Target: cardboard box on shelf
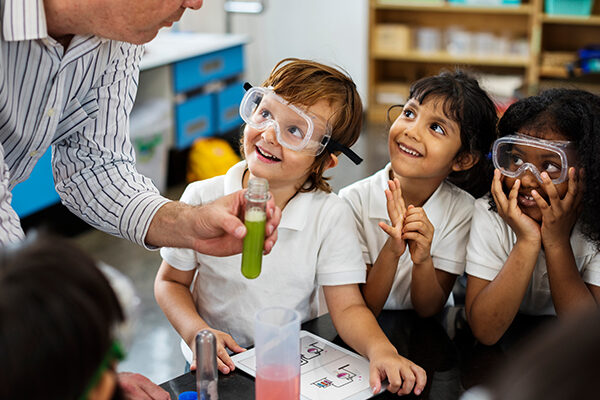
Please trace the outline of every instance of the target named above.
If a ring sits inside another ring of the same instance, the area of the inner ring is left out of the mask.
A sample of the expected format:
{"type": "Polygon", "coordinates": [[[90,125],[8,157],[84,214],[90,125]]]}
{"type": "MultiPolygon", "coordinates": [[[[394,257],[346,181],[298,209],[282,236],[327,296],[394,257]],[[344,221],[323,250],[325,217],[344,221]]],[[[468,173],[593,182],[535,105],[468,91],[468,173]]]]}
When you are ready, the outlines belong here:
{"type": "Polygon", "coordinates": [[[375,52],[392,53],[405,53],[410,49],[411,37],[410,28],[408,25],[400,24],[379,24],[374,28],[373,47],[375,52]]]}

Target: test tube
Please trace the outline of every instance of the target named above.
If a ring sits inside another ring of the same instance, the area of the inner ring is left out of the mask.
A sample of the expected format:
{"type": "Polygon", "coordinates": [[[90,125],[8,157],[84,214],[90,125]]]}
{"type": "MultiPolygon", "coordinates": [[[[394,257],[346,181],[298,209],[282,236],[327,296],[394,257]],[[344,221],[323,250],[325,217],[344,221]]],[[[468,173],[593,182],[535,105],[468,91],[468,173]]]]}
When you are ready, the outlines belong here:
{"type": "Polygon", "coordinates": [[[249,179],[248,189],[245,195],[246,199],[245,224],[247,231],[243,245],[241,271],[246,278],[251,279],[258,277],[261,271],[262,257],[264,245],[265,228],[266,220],[266,204],[269,198],[268,189],[268,180],[254,177],[249,179]]]}
{"type": "Polygon", "coordinates": [[[216,337],[210,330],[201,330],[196,336],[196,360],[197,364],[196,377],[196,383],[198,400],[218,400],[218,374],[216,358],[216,337]]]}

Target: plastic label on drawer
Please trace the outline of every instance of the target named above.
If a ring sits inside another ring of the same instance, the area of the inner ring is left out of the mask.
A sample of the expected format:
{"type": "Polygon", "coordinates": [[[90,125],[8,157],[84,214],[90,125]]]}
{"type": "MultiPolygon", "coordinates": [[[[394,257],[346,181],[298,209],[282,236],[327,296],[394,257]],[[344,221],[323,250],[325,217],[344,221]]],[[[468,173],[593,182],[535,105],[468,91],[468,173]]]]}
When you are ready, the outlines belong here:
{"type": "Polygon", "coordinates": [[[187,136],[189,136],[197,134],[197,132],[201,132],[203,131],[207,128],[208,122],[206,118],[203,118],[198,120],[187,124],[185,128],[185,132],[187,136]]]}

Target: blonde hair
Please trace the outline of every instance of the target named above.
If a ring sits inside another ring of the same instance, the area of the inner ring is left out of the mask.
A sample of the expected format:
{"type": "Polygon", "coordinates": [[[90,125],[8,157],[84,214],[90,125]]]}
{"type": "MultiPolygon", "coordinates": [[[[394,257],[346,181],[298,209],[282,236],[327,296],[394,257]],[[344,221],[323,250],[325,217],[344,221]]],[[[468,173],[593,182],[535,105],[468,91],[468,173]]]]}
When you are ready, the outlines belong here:
{"type": "MultiPolygon", "coordinates": [[[[354,83],[348,74],[337,69],[314,61],[291,58],[287,58],[280,61],[273,69],[269,77],[264,81],[263,86],[272,87],[275,92],[289,102],[293,104],[309,107],[322,100],[326,100],[335,111],[328,122],[331,132],[331,139],[346,147],[351,147],[358,139],[362,127],[363,117],[362,103],[354,83]]],[[[315,160],[310,168],[310,174],[306,181],[299,190],[305,192],[320,190],[331,192],[331,188],[323,174],[330,161],[329,152],[325,149],[315,160]]],[[[333,154],[339,155],[339,150],[333,154]]]]}

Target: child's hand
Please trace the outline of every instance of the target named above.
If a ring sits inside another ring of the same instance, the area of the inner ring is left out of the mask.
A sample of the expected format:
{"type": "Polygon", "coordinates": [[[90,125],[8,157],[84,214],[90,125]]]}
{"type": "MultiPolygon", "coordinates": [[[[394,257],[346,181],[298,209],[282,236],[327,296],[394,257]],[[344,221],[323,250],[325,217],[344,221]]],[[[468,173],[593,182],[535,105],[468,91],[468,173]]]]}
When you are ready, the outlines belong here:
{"type": "Polygon", "coordinates": [[[425,370],[407,359],[394,352],[386,351],[374,356],[370,359],[370,386],[373,393],[378,393],[381,388],[381,381],[387,378],[389,383],[386,390],[399,395],[405,395],[410,394],[412,390],[415,395],[420,395],[425,386],[427,379],[425,370]]]}
{"type": "Polygon", "coordinates": [[[546,172],[542,172],[543,187],[549,199],[549,205],[536,190],[531,193],[539,208],[542,214],[541,236],[545,247],[551,246],[556,244],[568,242],[570,237],[571,231],[578,217],[580,211],[583,194],[579,180],[580,177],[576,176],[575,168],[571,167],[568,172],[568,189],[566,195],[561,199],[557,189],[546,172]]]}
{"type": "Polygon", "coordinates": [[[517,235],[517,239],[523,239],[541,243],[541,235],[540,228],[536,221],[522,212],[517,203],[517,199],[521,180],[517,179],[510,191],[508,199],[502,188],[502,176],[499,170],[494,170],[494,176],[491,189],[491,192],[497,207],[498,213],[509,225],[517,235]]]}
{"type": "Polygon", "coordinates": [[[393,181],[389,179],[388,183],[389,189],[385,191],[387,203],[387,209],[392,225],[390,226],[383,222],[379,222],[379,226],[389,235],[391,241],[387,241],[392,245],[390,247],[396,256],[401,256],[404,252],[406,247],[406,243],[402,236],[402,232],[406,209],[399,181],[396,177],[393,181]]]}
{"type": "Polygon", "coordinates": [[[426,214],[423,208],[409,205],[404,222],[404,225],[402,238],[407,242],[413,263],[419,265],[431,257],[431,245],[434,231],[434,227],[428,219],[426,214]]]}
{"type": "MultiPolygon", "coordinates": [[[[235,369],[235,365],[231,359],[226,349],[229,349],[235,353],[238,353],[246,351],[246,349],[238,345],[232,337],[228,334],[218,330],[210,328],[207,328],[215,335],[216,339],[217,368],[222,374],[227,374],[235,369]]],[[[189,346],[193,349],[194,357],[190,370],[196,370],[196,351],[195,346],[189,346]]]]}

